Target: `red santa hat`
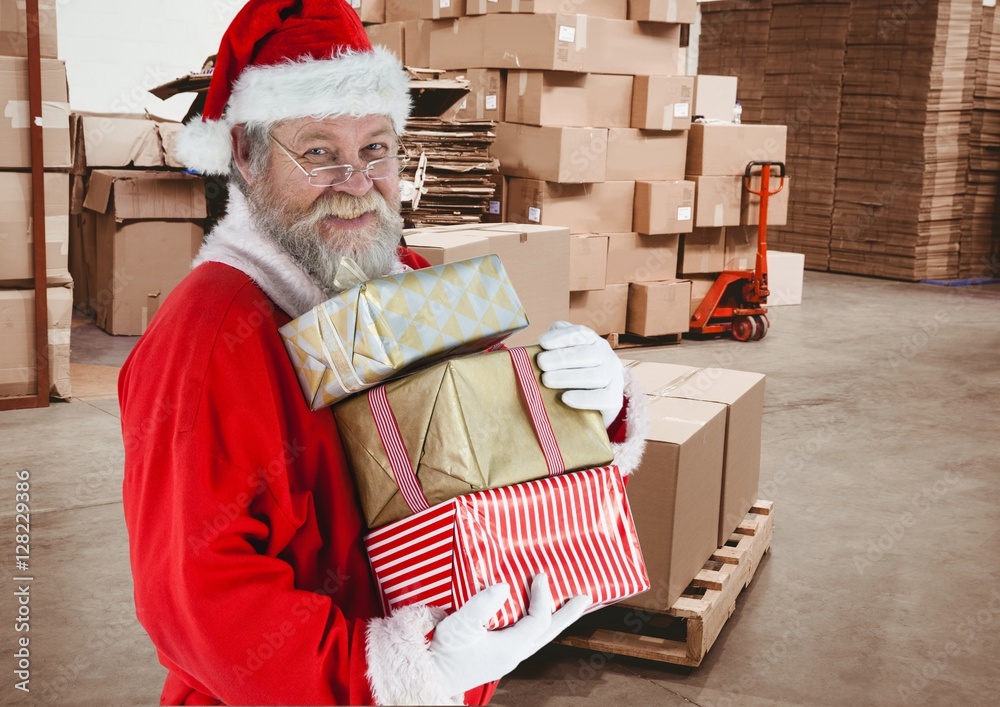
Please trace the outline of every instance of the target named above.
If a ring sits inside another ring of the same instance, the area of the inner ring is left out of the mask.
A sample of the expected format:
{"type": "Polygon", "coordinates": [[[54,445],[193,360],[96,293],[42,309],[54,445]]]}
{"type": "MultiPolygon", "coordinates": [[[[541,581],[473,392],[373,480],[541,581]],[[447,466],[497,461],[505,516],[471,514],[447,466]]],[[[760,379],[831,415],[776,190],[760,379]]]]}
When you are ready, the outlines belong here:
{"type": "Polygon", "coordinates": [[[232,155],[231,127],[243,123],[271,123],[290,118],[308,117],[323,118],[344,115],[359,116],[381,114],[390,118],[397,132],[402,131],[410,110],[408,79],[398,59],[385,48],[372,46],[355,11],[343,0],[249,0],[227,29],[220,46],[203,113],[188,123],[178,137],[178,156],[190,168],[204,174],[228,174],[232,155]]]}

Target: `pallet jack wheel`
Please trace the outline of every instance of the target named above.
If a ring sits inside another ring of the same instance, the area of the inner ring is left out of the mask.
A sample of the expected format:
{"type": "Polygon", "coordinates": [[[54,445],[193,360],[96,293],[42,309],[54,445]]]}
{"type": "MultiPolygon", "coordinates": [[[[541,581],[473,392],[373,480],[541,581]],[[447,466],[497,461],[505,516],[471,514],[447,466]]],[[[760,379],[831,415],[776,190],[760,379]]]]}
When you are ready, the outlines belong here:
{"type": "Polygon", "coordinates": [[[752,340],[760,340],[765,337],[769,329],[769,321],[765,314],[755,315],[751,318],[755,321],[757,328],[755,335],[752,338],[752,340]]]}
{"type": "Polygon", "coordinates": [[[755,339],[759,328],[754,317],[740,316],[733,320],[731,332],[734,339],[743,342],[755,339]]]}

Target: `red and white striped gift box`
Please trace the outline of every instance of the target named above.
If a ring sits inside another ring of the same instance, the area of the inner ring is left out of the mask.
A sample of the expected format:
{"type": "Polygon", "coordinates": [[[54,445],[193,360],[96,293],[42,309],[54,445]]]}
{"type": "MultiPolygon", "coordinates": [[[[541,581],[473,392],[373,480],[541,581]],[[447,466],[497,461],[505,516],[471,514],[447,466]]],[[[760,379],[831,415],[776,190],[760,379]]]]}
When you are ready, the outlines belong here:
{"type": "Polygon", "coordinates": [[[645,591],[650,587],[621,476],[616,466],[608,466],[460,496],[372,532],[365,538],[366,546],[386,613],[400,606],[429,603],[449,611],[459,608],[481,589],[503,581],[511,585],[511,598],[487,626],[492,630],[512,624],[525,614],[531,577],[545,571],[558,607],[575,595],[586,594],[594,598],[594,609],[645,591]]]}

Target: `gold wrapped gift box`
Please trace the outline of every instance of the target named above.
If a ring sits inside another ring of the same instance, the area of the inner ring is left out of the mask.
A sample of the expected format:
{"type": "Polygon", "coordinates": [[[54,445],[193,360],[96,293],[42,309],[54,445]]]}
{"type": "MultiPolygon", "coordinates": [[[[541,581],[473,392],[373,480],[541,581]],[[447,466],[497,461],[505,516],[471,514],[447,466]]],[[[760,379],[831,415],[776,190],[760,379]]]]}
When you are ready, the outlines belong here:
{"type": "Polygon", "coordinates": [[[321,408],[447,355],[455,355],[485,350],[528,325],[528,319],[498,256],[488,255],[467,260],[365,281],[344,291],[279,329],[311,409],[321,408]]]}
{"type": "MultiPolygon", "coordinates": [[[[433,505],[463,494],[538,479],[549,475],[549,468],[520,389],[508,350],[450,359],[383,386],[406,451],[428,504],[433,505]]],[[[372,528],[409,516],[412,512],[396,482],[391,464],[377,426],[369,395],[351,397],[333,408],[368,526],[372,528]]],[[[560,401],[561,392],[543,387],[533,358],[540,348],[536,346],[525,349],[566,470],[579,470],[610,464],[613,454],[600,412],[572,409],[560,401]]]]}

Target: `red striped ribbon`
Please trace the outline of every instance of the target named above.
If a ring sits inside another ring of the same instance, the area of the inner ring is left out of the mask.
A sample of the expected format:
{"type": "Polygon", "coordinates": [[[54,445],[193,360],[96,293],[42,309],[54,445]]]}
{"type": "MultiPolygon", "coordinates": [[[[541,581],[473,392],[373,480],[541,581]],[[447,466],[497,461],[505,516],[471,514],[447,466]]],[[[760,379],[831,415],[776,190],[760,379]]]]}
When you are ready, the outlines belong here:
{"type": "Polygon", "coordinates": [[[410,509],[415,513],[429,508],[429,504],[417,480],[415,472],[405,447],[395,418],[389,405],[384,385],[380,385],[370,390],[367,396],[380,439],[388,457],[395,481],[410,509]]]}
{"type": "Polygon", "coordinates": [[[519,385],[527,406],[532,425],[542,449],[550,476],[563,473],[566,469],[547,411],[544,405],[531,361],[524,347],[508,349],[519,385]]]}

